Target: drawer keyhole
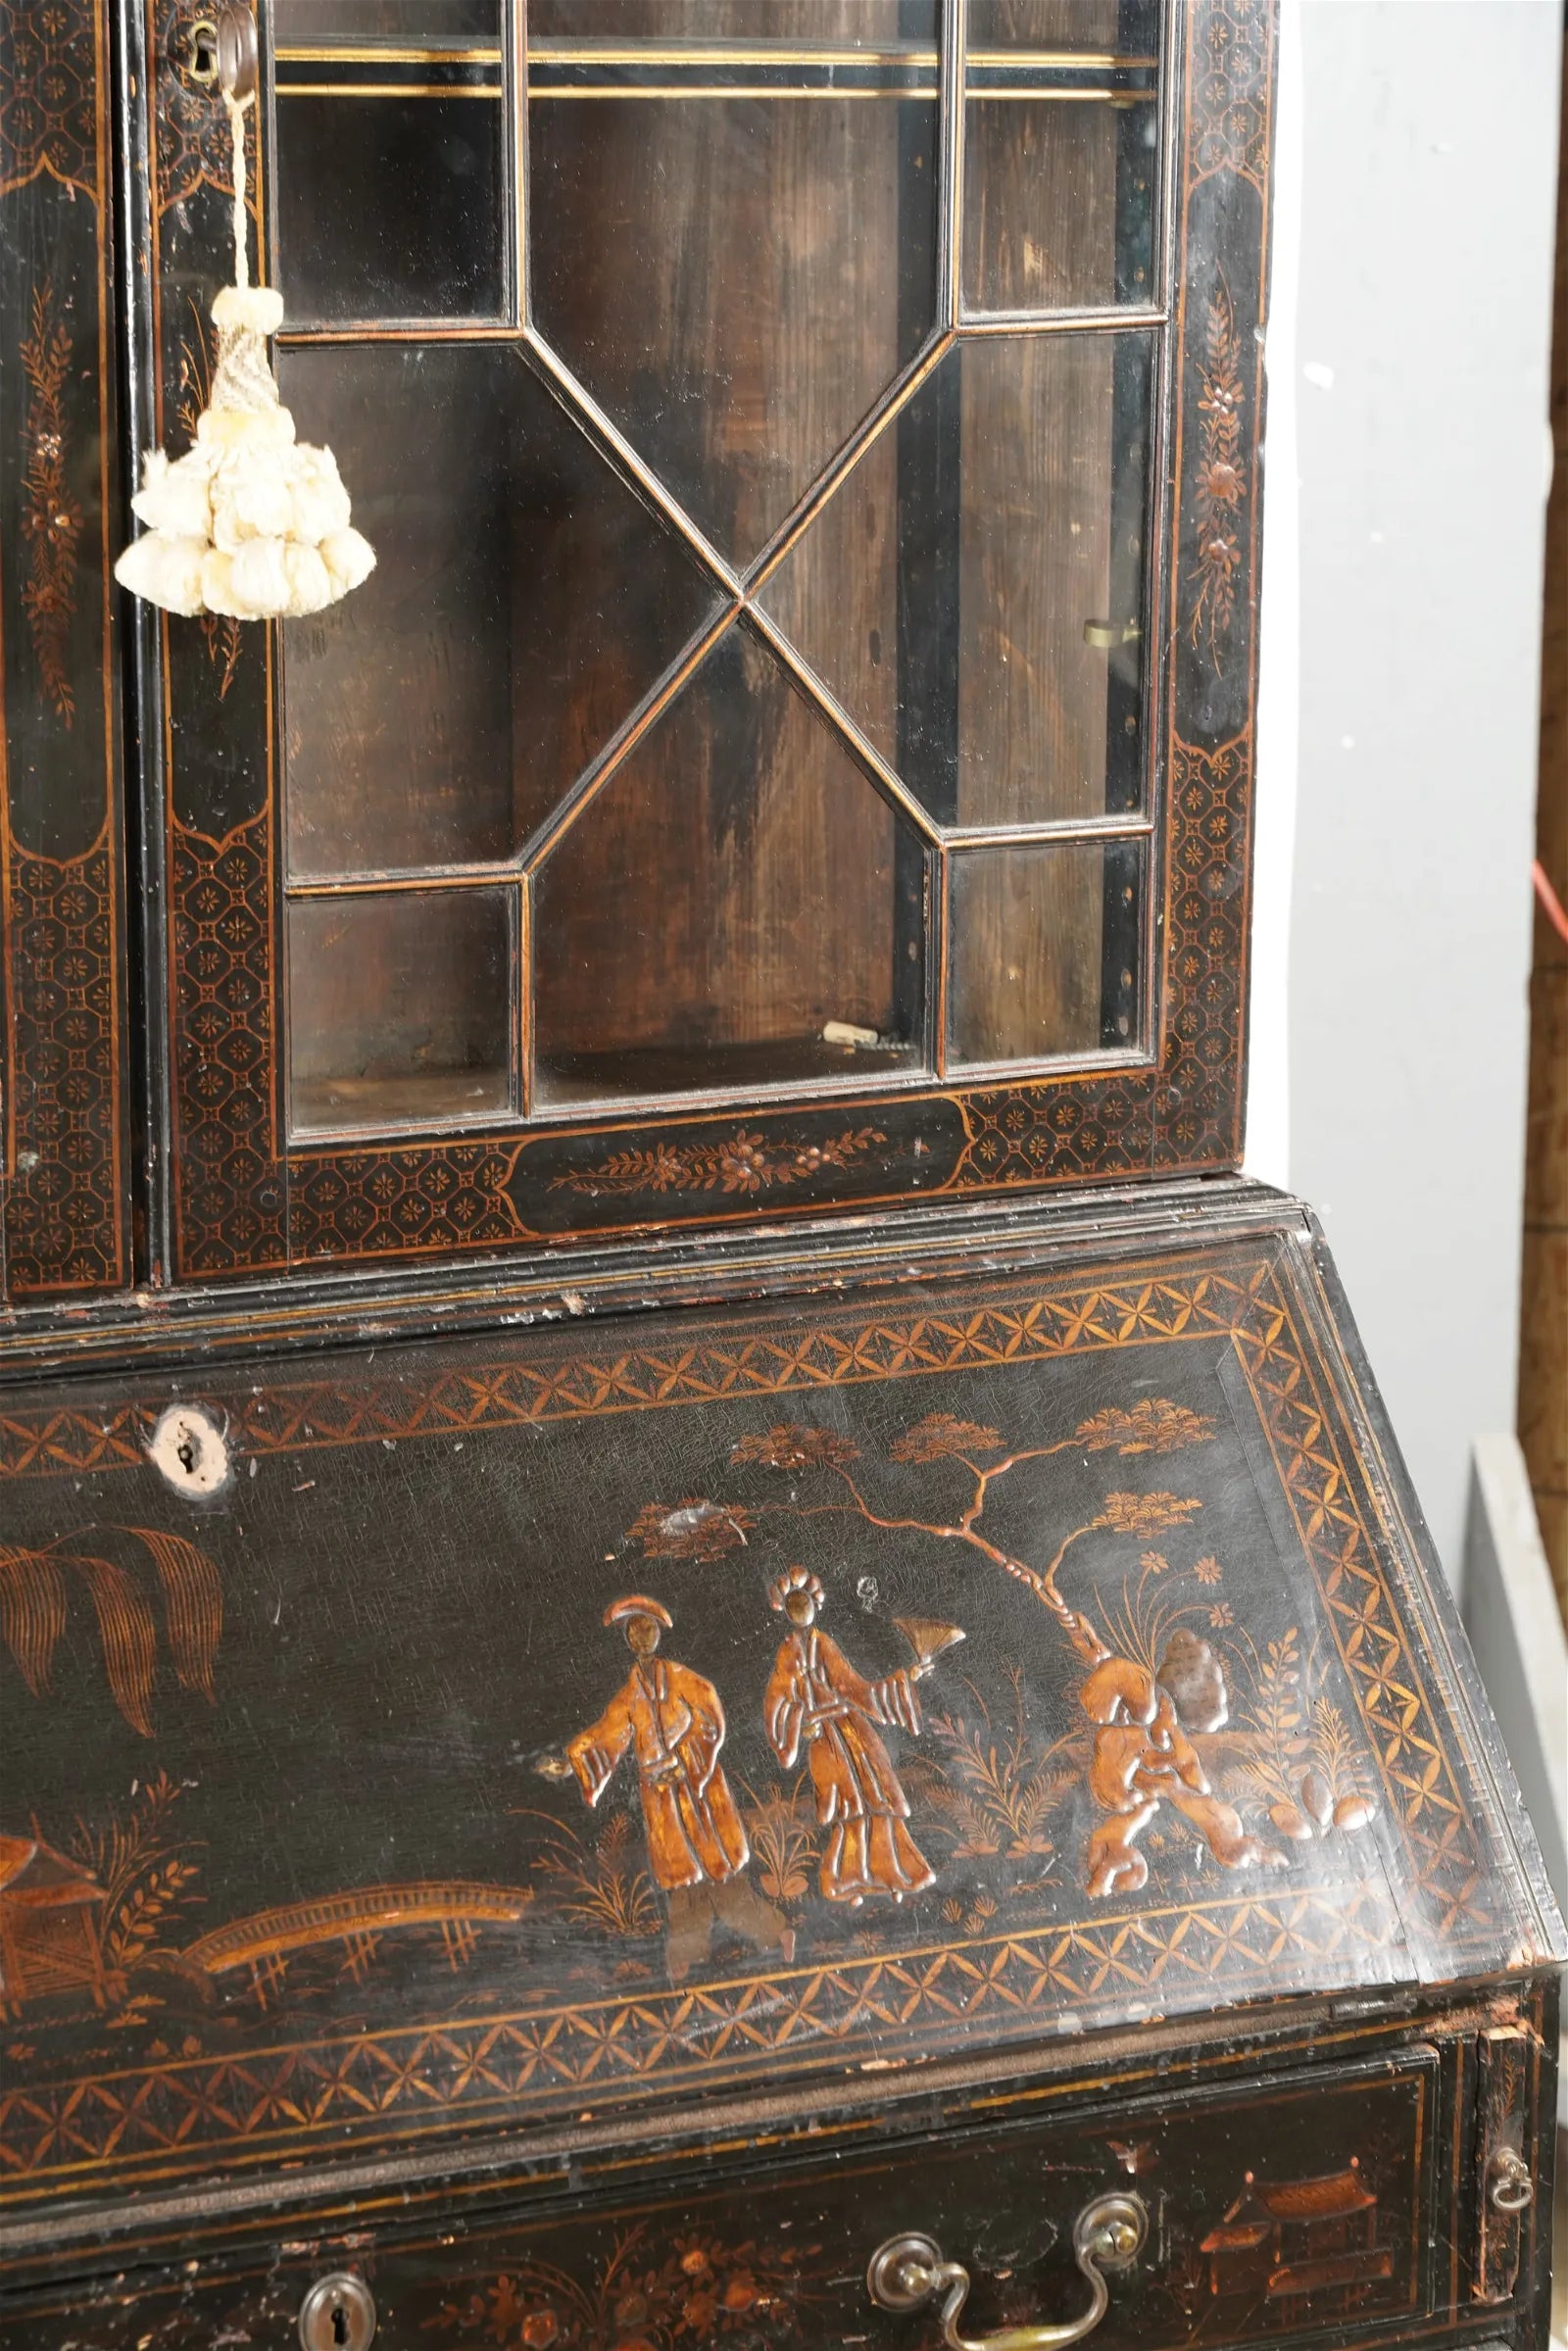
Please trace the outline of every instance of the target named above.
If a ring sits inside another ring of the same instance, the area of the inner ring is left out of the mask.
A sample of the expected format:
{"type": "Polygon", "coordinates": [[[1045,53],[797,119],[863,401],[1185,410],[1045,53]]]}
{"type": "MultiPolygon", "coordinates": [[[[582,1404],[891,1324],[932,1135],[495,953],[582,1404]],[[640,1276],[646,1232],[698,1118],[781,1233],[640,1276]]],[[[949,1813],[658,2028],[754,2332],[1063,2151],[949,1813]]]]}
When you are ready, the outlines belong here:
{"type": "Polygon", "coordinates": [[[373,2299],[363,2278],[349,2273],[337,2273],[318,2278],[308,2291],[300,2310],[299,2334],[303,2351],[368,2351],[376,2330],[376,2314],[373,2299]]]}

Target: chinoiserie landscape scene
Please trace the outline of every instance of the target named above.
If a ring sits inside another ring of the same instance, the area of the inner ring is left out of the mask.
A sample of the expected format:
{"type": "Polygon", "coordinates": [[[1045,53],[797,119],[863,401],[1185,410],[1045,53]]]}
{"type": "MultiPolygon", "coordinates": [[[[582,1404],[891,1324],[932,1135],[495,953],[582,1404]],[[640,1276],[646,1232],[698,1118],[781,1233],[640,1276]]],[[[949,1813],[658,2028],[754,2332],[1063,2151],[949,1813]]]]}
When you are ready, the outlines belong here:
{"type": "MultiPolygon", "coordinates": [[[[1388,1955],[1392,1885],[1420,1855],[1400,1840],[1425,1716],[1374,1570],[1351,1647],[1312,1553],[1322,1530],[1281,1446],[1280,1395],[1300,1378],[1236,1338],[1187,1334],[1158,1347],[1090,1344],[1075,1361],[959,1340],[942,1379],[893,1333],[882,1377],[707,1397],[666,1371],[637,1410],[572,1406],[522,1425],[496,1404],[521,1370],[498,1363],[489,1392],[465,1371],[466,1436],[425,1369],[375,1370],[207,1407],[231,1430],[232,1475],[200,1509],[175,1499],[143,1451],[76,1477],[18,1480],[23,1524],[0,1557],[6,1675],[32,1785],[12,1793],[0,1854],[6,2043],[21,2153],[65,2083],[128,2069],[181,2077],[223,2055],[369,2035],[414,2012],[463,2035],[496,2022],[530,2051],[497,2092],[527,2110],[587,2081],[766,2063],[775,2032],[746,2029],[748,2007],[788,1987],[792,2056],[898,2046],[906,2026],[957,2037],[977,2007],[1027,2033],[1040,1991],[1092,2017],[1109,1985],[1177,2010],[1298,1942],[1355,1979],[1388,1955]],[[331,1797],[337,1751],[368,1758],[354,1809],[331,1797]],[[438,1446],[452,1466],[447,1484],[409,1475],[410,1450],[438,1446]],[[668,2016],[711,2009],[710,2035],[669,2033],[668,2016]],[[274,1829],[255,1831],[258,1776],[274,1829]],[[1390,1748],[1391,1707],[1415,1745],[1390,1748]]],[[[1424,1762],[1442,1848],[1463,1819],[1424,1762]]],[[[1363,1540],[1342,1500],[1335,1539],[1348,1558],[1363,1540]]],[[[557,1396],[587,1384],[569,1362],[547,1370],[557,1396]]]]}

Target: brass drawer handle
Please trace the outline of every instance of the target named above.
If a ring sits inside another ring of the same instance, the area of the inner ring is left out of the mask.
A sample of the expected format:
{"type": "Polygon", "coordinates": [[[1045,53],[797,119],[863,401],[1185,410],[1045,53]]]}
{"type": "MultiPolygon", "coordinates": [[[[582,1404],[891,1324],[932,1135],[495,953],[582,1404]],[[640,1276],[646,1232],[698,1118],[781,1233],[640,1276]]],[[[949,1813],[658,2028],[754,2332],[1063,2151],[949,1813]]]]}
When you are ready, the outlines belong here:
{"type": "Polygon", "coordinates": [[[1078,2266],[1092,2287],[1092,2304],[1081,2318],[1070,2323],[1004,2328],[983,2337],[967,2338],[959,2333],[957,2324],[970,2288],[970,2274],[961,2264],[945,2261],[933,2239],[910,2232],[888,2239],[873,2255],[866,2276],[871,2300],[880,2308],[896,2312],[911,2312],[943,2294],[942,2328],[948,2351],[1056,2351],[1087,2336],[1104,2317],[1110,2299],[1104,2272],[1129,2268],[1144,2244],[1149,2222],[1143,2202],[1135,2195],[1115,2194],[1096,2199],[1079,2214],[1073,2229],[1073,2247],[1078,2266]]]}
{"type": "Polygon", "coordinates": [[[1535,2201],[1535,2183],[1528,2164],[1517,2150],[1505,2147],[1494,2159],[1490,2167],[1489,2199],[1494,2211],[1504,2214],[1516,2214],[1529,2209],[1535,2201]]]}

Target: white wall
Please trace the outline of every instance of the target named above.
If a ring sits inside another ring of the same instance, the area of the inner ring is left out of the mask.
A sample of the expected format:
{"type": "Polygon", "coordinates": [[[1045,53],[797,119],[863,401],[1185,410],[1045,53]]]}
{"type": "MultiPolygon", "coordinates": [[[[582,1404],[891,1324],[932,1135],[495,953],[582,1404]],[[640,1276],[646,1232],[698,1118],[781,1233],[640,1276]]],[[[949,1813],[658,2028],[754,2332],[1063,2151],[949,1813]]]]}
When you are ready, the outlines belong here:
{"type": "Polygon", "coordinates": [[[1267,456],[1257,942],[1249,1167],[1304,1195],[1321,1215],[1440,1550],[1454,1576],[1461,1560],[1471,1436],[1513,1428],[1544,519],[1548,463],[1547,376],[1562,0],[1286,0],[1267,456]]]}

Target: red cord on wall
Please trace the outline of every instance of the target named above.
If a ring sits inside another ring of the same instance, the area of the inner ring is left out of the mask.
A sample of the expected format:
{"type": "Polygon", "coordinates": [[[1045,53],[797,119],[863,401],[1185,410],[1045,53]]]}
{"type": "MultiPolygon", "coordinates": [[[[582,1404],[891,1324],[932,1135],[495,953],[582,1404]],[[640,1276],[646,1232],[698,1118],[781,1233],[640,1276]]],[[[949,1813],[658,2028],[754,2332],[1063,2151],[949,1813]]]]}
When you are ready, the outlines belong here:
{"type": "Polygon", "coordinates": [[[1537,859],[1532,864],[1532,877],[1537,897],[1543,911],[1564,942],[1568,945],[1568,912],[1564,909],[1541,861],[1537,859]]]}

